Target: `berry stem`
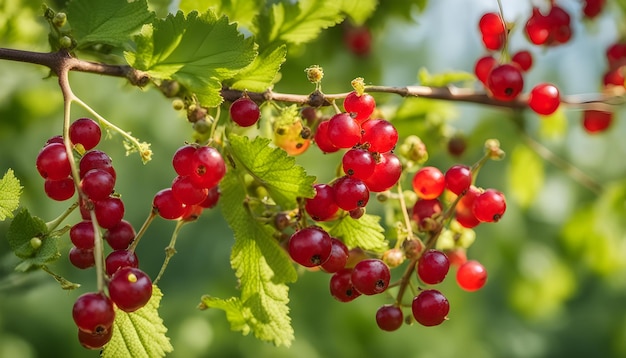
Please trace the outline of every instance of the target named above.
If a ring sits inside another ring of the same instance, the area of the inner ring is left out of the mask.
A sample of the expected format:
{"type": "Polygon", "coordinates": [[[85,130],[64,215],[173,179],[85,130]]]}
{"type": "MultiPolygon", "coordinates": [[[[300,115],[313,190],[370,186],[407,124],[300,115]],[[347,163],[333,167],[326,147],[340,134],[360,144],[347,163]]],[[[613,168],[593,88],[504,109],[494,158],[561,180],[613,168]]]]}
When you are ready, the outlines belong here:
{"type": "Polygon", "coordinates": [[[135,236],[135,237],[132,242],[128,248],[129,251],[134,252],[141,238],[147,230],[150,225],[154,219],[158,216],[158,212],[153,208],[150,212],[149,216],[146,219],[140,229],[135,236]]]}
{"type": "Polygon", "coordinates": [[[399,180],[397,184],[397,190],[398,192],[397,197],[399,201],[404,221],[405,230],[406,232],[406,237],[401,240],[397,240],[395,246],[396,249],[400,248],[403,242],[414,238],[411,222],[408,213],[408,209],[405,201],[401,184],[401,180],[399,180]]]}
{"type": "MultiPolygon", "coordinates": [[[[142,143],[136,138],[131,135],[127,132],[108,121],[88,105],[77,97],[74,95],[73,101],[79,104],[97,118],[101,124],[107,128],[112,129],[117,132],[124,137],[125,141],[129,142],[140,155],[142,160],[144,164],[151,160],[152,152],[149,148],[149,144],[144,142],[142,143]]],[[[127,154],[133,151],[127,146],[127,154]]]]}
{"type": "Polygon", "coordinates": [[[165,252],[166,256],[163,263],[161,268],[156,278],[153,282],[154,285],[156,285],[164,273],[167,266],[170,260],[174,255],[177,252],[175,248],[175,244],[179,233],[181,228],[188,222],[183,220],[178,220],[175,228],[172,235],[170,242],[166,248],[165,247],[165,252]]]}
{"type": "Polygon", "coordinates": [[[62,213],[56,218],[51,221],[46,223],[49,232],[55,230],[73,211],[74,210],[78,207],[79,203],[80,202],[76,201],[62,213]]]}

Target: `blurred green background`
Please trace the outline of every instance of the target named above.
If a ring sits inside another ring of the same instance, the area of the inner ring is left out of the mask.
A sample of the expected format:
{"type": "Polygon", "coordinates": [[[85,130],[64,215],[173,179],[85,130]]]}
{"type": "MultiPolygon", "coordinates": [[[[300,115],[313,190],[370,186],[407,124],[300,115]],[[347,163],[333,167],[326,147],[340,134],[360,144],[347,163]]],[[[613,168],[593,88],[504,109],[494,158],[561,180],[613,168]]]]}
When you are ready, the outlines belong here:
{"type": "MultiPolygon", "coordinates": [[[[498,188],[509,196],[508,211],[501,223],[477,227],[477,241],[468,251],[469,257],[482,261],[490,273],[488,285],[480,292],[466,293],[457,288],[452,275],[440,287],[451,303],[450,320],[437,327],[405,326],[393,334],[378,330],[374,318],[377,307],[389,301],[385,296],[362,297],[348,304],[337,303],[328,293],[328,274],[304,272],[290,290],[290,305],[296,338],[291,348],[278,348],[231,331],[222,311],[198,311],[196,307],[203,293],[225,298],[236,294],[236,281],[228,260],[233,238],[218,209],[205,212],[198,222],[181,230],[177,250],[160,285],[164,295],[160,311],[175,349],[170,357],[430,357],[626,357],[626,141],[626,125],[619,107],[616,120],[609,132],[591,137],[582,130],[579,110],[563,110],[566,129],[555,135],[545,135],[542,119],[527,111],[521,114],[470,104],[421,103],[426,113],[414,114],[397,123],[403,135],[418,134],[427,143],[431,158],[428,163],[444,169],[457,162],[471,164],[480,157],[484,140],[497,137],[508,155],[504,161],[488,163],[479,176],[479,185],[498,188]],[[510,154],[522,145],[513,120],[523,121],[534,138],[602,183],[604,194],[596,195],[547,162],[538,175],[510,154]],[[446,138],[458,131],[468,136],[468,151],[459,159],[446,153],[446,138]],[[511,175],[529,183],[543,172],[542,187],[525,195],[511,180],[511,175]],[[527,196],[526,206],[514,199],[527,196]]],[[[355,56],[344,46],[342,25],[325,31],[317,41],[291,50],[276,91],[304,94],[312,90],[302,70],[315,63],[325,69],[323,88],[326,93],[349,91],[349,81],[361,75],[368,83],[398,86],[415,84],[420,67],[434,73],[456,70],[472,72],[475,60],[484,54],[476,25],[482,13],[497,10],[496,0],[432,0],[422,13],[408,1],[403,6],[411,11],[391,15],[400,1],[381,1],[377,14],[368,22],[373,34],[372,53],[367,57],[355,56]]],[[[170,185],[174,172],[170,164],[171,154],[193,134],[190,126],[155,89],[138,90],[118,79],[71,73],[73,92],[112,122],[153,145],[154,160],[143,166],[136,154],[126,157],[118,135],[98,145],[112,156],[118,175],[116,187],[126,203],[126,217],[137,229],[148,214],[153,193],[170,185]]],[[[51,269],[84,286],[73,292],[63,291],[51,277],[42,272],[23,274],[13,271],[17,261],[4,239],[0,241],[0,358],[69,357],[97,357],[97,352],[86,351],[78,344],[70,310],[77,296],[95,287],[94,270],[78,271],[65,258],[71,244],[66,236],[61,246],[63,256],[51,269]]],[[[53,202],[43,194],[43,182],[33,165],[39,149],[48,138],[62,132],[62,98],[54,78],[48,78],[45,69],[34,65],[0,61],[0,172],[12,167],[25,188],[21,205],[45,220],[51,220],[69,204],[53,202]]],[[[617,24],[625,19],[613,1],[596,21],[581,21],[579,1],[557,1],[572,14],[575,35],[570,43],[550,50],[531,46],[523,37],[520,24],[511,36],[511,50],[530,49],[536,64],[526,76],[526,91],[540,81],[554,81],[565,95],[597,93],[605,67],[604,50],[620,36],[617,24]]],[[[46,28],[40,17],[39,1],[0,0],[0,46],[46,52],[46,28]]],[[[137,249],[143,269],[154,277],[161,265],[174,223],[156,220],[137,249]]],[[[314,147],[297,160],[311,173],[327,181],[340,157],[334,154],[323,158],[314,147]]],[[[522,24],[530,12],[531,1],[504,0],[505,19],[522,24]]],[[[401,98],[376,96],[384,112],[401,104],[401,98]]],[[[0,235],[4,238],[9,222],[1,222],[0,235]]],[[[164,0],[150,4],[164,12],[164,0]]],[[[86,114],[74,106],[73,118],[86,114]]],[[[79,220],[75,214],[67,222],[79,220]]]]}

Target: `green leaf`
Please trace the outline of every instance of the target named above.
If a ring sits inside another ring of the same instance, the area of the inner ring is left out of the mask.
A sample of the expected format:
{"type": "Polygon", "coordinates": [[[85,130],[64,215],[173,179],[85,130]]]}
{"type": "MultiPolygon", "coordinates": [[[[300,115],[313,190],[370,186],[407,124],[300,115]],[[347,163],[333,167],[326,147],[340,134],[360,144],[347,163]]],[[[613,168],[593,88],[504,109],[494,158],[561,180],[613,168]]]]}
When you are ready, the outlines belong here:
{"type": "Polygon", "coordinates": [[[418,79],[421,85],[426,86],[438,87],[442,87],[458,82],[464,82],[471,81],[475,80],[475,76],[470,73],[462,71],[451,71],[435,74],[430,74],[425,68],[421,68],[418,73],[418,79]]]}
{"type": "Polygon", "coordinates": [[[341,1],[333,0],[303,0],[292,3],[282,3],[273,4],[268,12],[257,18],[256,27],[256,33],[258,42],[262,45],[269,44],[275,41],[297,44],[302,44],[317,38],[322,29],[329,28],[343,21],[345,16],[342,12],[341,1]]]}
{"type": "Polygon", "coordinates": [[[525,144],[519,144],[511,151],[510,158],[510,163],[507,174],[510,191],[513,197],[521,207],[526,208],[530,206],[544,185],[545,177],[545,171],[543,159],[525,144]]]}
{"type": "Polygon", "coordinates": [[[333,237],[342,239],[349,248],[359,247],[363,249],[378,252],[383,252],[388,248],[384,233],[384,228],[379,224],[381,217],[372,215],[366,214],[356,220],[347,215],[338,220],[336,224],[329,229],[329,234],[333,237]]]}
{"type": "Polygon", "coordinates": [[[169,14],[167,18],[157,21],[152,25],[143,27],[141,34],[134,38],[137,44],[136,50],[125,52],[125,57],[131,66],[144,71],[157,80],[173,79],[177,81],[189,91],[197,96],[202,105],[212,107],[219,105],[223,100],[220,94],[221,81],[232,77],[252,62],[256,55],[254,43],[251,38],[245,39],[243,35],[237,31],[236,25],[230,24],[227,18],[223,16],[219,18],[210,10],[200,15],[196,12],[191,12],[186,18],[180,10],[176,15],[169,14]]]}
{"type": "Polygon", "coordinates": [[[74,0],[69,3],[67,11],[68,19],[72,28],[72,35],[78,44],[78,48],[83,48],[97,44],[106,44],[118,47],[130,41],[130,36],[135,32],[140,29],[142,25],[152,21],[154,14],[148,10],[146,0],[140,0],[131,1],[123,0],[94,1],[90,0],[74,0]]]}
{"type": "Polygon", "coordinates": [[[11,223],[7,232],[7,239],[10,247],[16,256],[23,259],[15,269],[21,271],[26,271],[34,267],[40,267],[61,257],[57,245],[57,237],[51,236],[47,236],[47,227],[44,221],[37,217],[32,217],[27,209],[21,209],[11,223]]]}
{"type": "MultiPolygon", "coordinates": [[[[243,205],[247,198],[246,192],[242,189],[245,172],[244,168],[238,167],[229,170],[220,185],[222,193],[220,198],[223,215],[234,233],[235,241],[231,255],[231,263],[240,284],[241,294],[240,299],[229,304],[214,305],[215,307],[224,309],[233,329],[241,330],[245,334],[251,330],[257,338],[279,345],[289,346],[295,337],[291,326],[288,305],[289,300],[287,283],[294,282],[297,276],[290,258],[274,237],[275,228],[258,220],[252,213],[249,206],[243,205]],[[239,313],[232,312],[239,309],[239,313]]],[[[265,143],[265,148],[275,151],[267,146],[268,142],[257,141],[251,142],[243,137],[231,136],[229,139],[234,148],[241,150],[240,145],[246,145],[251,148],[256,148],[261,143],[265,143]]],[[[263,148],[259,156],[266,157],[263,148]]],[[[279,162],[286,162],[283,157],[279,162]]],[[[271,161],[264,165],[272,165],[271,161]]]]}
{"type": "Polygon", "coordinates": [[[179,9],[187,13],[194,10],[203,11],[211,7],[216,14],[224,14],[232,20],[245,27],[250,27],[254,19],[265,5],[265,0],[182,0],[179,5],[179,9]]]}
{"type": "Polygon", "coordinates": [[[279,78],[278,74],[282,64],[285,60],[287,52],[285,44],[274,48],[269,48],[261,52],[250,65],[237,74],[231,79],[225,82],[225,84],[235,89],[261,92],[270,88],[273,84],[277,82],[279,78]]]}
{"type": "Polygon", "coordinates": [[[17,209],[22,191],[22,187],[18,179],[15,177],[12,169],[8,169],[4,176],[0,180],[0,221],[4,221],[8,217],[13,219],[13,211],[17,209]]]}
{"type": "Polygon", "coordinates": [[[234,134],[229,134],[228,139],[228,146],[235,160],[237,165],[253,176],[268,192],[270,197],[284,210],[297,207],[297,198],[304,197],[309,198],[315,195],[313,187],[315,177],[307,175],[303,167],[297,165],[294,158],[288,155],[284,150],[270,146],[270,139],[258,137],[252,141],[247,137],[234,134]]]}
{"type": "Polygon", "coordinates": [[[113,334],[111,340],[104,348],[101,354],[102,358],[150,358],[163,357],[168,353],[174,350],[166,334],[167,329],[158,313],[160,302],[163,295],[157,286],[153,284],[153,290],[151,299],[145,306],[138,310],[130,313],[125,312],[119,309],[115,308],[115,319],[113,327],[113,334]]]}
{"type": "Polygon", "coordinates": [[[375,10],[378,5],[378,0],[342,0],[340,5],[343,12],[349,16],[352,21],[355,25],[361,25],[373,14],[375,10]]]}
{"type": "Polygon", "coordinates": [[[240,331],[245,335],[249,334],[251,327],[248,325],[247,320],[253,317],[248,313],[244,317],[244,308],[240,299],[235,296],[225,300],[207,295],[202,295],[200,309],[214,308],[221,309],[226,313],[227,319],[231,325],[231,330],[236,331],[240,331]]]}

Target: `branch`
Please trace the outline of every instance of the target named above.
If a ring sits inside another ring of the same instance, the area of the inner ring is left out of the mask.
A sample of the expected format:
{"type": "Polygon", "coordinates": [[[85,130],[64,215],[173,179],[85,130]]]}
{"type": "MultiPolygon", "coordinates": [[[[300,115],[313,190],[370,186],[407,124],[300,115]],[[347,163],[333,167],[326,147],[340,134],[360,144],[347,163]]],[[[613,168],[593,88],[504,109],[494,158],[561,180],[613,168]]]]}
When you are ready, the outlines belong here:
{"type": "Polygon", "coordinates": [[[45,53],[19,50],[4,48],[0,48],[0,59],[36,64],[46,66],[57,76],[64,71],[74,71],[91,73],[109,76],[126,78],[134,85],[141,87],[147,85],[151,78],[145,72],[137,70],[127,65],[111,65],[86,61],[74,57],[64,49],[57,52],[45,53]]]}
{"type": "MultiPolygon", "coordinates": [[[[53,73],[58,74],[64,67],[69,71],[77,71],[117,77],[125,77],[133,84],[141,87],[146,85],[150,80],[150,76],[142,71],[134,69],[127,65],[113,65],[91,62],[78,59],[65,50],[51,53],[44,53],[0,48],[0,59],[16,61],[43,65],[51,69],[53,73]]],[[[478,90],[471,88],[462,88],[454,86],[439,87],[421,86],[415,85],[402,87],[380,86],[366,86],[365,91],[372,93],[390,93],[399,95],[403,97],[413,97],[480,104],[503,108],[518,109],[527,109],[528,95],[522,95],[512,101],[500,101],[492,98],[483,90],[478,90]]],[[[264,92],[246,92],[249,97],[255,101],[260,102],[271,100],[281,102],[285,102],[316,107],[329,106],[336,100],[345,98],[348,93],[325,94],[317,90],[307,95],[279,93],[269,89],[264,92]]],[[[571,108],[612,111],[614,106],[626,103],[626,94],[618,93],[616,94],[603,94],[562,96],[561,103],[571,108]]],[[[221,95],[228,101],[233,101],[243,96],[243,91],[228,88],[224,88],[221,95]]]]}

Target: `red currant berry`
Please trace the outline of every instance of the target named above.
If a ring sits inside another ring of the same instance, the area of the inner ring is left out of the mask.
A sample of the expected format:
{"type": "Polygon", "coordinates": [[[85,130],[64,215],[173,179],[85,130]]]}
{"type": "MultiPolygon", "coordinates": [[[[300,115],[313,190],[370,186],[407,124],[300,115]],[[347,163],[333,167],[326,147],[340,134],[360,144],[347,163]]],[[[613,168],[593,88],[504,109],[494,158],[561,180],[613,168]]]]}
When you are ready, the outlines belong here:
{"type": "Polygon", "coordinates": [[[84,154],[79,163],[80,178],[83,178],[87,172],[93,169],[101,169],[107,171],[115,180],[116,176],[116,173],[113,167],[111,158],[105,153],[101,151],[97,150],[92,150],[84,154]]]}
{"type": "Polygon", "coordinates": [[[384,305],[377,310],[376,315],[376,321],[378,326],[381,330],[388,331],[394,331],[400,328],[403,322],[403,315],[402,311],[398,306],[394,305],[384,305]]]}
{"type": "Polygon", "coordinates": [[[315,142],[322,152],[327,153],[332,153],[337,151],[341,148],[336,147],[330,139],[328,134],[328,130],[330,121],[326,120],[321,122],[320,122],[315,133],[314,140],[315,142]]]}
{"type": "Polygon", "coordinates": [[[486,49],[493,51],[496,51],[502,49],[506,40],[506,36],[504,32],[500,34],[496,35],[483,35],[482,38],[482,42],[486,49]]]}
{"type": "Polygon", "coordinates": [[[603,78],[603,83],[605,87],[611,87],[613,86],[624,87],[625,82],[626,80],[624,76],[624,71],[626,67],[622,66],[608,70],[610,71],[606,72],[603,78]]]}
{"type": "Polygon", "coordinates": [[[115,179],[108,171],[101,169],[92,169],[85,173],[81,180],[81,189],[88,198],[94,201],[105,199],[110,196],[113,191],[115,184],[115,179]]]}
{"type": "Polygon", "coordinates": [[[456,195],[460,195],[466,192],[469,188],[471,184],[472,180],[472,175],[470,167],[463,165],[454,165],[447,170],[445,174],[445,180],[446,188],[456,195]]]}
{"type": "Polygon", "coordinates": [[[551,32],[551,25],[549,20],[540,12],[539,8],[535,7],[533,9],[532,15],[526,23],[525,26],[525,32],[531,42],[536,45],[541,45],[546,44],[550,36],[551,32]]]}
{"type": "Polygon", "coordinates": [[[435,215],[440,214],[443,210],[441,202],[437,199],[418,199],[414,205],[412,211],[412,217],[414,221],[418,224],[418,228],[422,231],[431,231],[436,228],[435,224],[428,221],[434,219],[435,215]]]}
{"type": "Polygon", "coordinates": [[[452,156],[457,157],[461,156],[465,151],[467,147],[467,141],[464,136],[460,134],[456,134],[449,139],[447,146],[448,151],[452,156]]]}
{"type": "Polygon", "coordinates": [[[244,127],[248,127],[256,124],[259,119],[260,115],[259,107],[254,101],[247,97],[241,97],[233,102],[230,107],[229,111],[231,117],[234,122],[240,126],[244,127]]]}
{"type": "Polygon", "coordinates": [[[448,257],[451,266],[459,267],[466,262],[467,262],[467,257],[466,250],[461,248],[455,248],[457,249],[447,250],[446,252],[446,256],[448,257]]]}
{"type": "Polygon", "coordinates": [[[318,227],[307,227],[293,233],[290,238],[288,244],[288,251],[292,259],[297,263],[306,267],[312,267],[321,265],[329,258],[332,250],[332,240],[326,231],[318,227]]]}
{"type": "Polygon", "coordinates": [[[132,224],[125,220],[121,220],[118,224],[110,228],[104,233],[103,237],[109,245],[113,250],[124,250],[128,248],[130,244],[134,239],[136,234],[132,224]]]}
{"type": "Polygon", "coordinates": [[[353,119],[348,113],[341,113],[333,116],[329,121],[327,134],[330,141],[335,147],[342,148],[350,148],[357,144],[361,139],[361,127],[358,122],[353,119]]]}
{"type": "Polygon", "coordinates": [[[184,145],[176,150],[173,156],[172,160],[172,164],[174,169],[178,175],[183,176],[191,175],[193,171],[193,158],[197,148],[192,145],[184,145]]]}
{"type": "Polygon", "coordinates": [[[541,115],[550,115],[556,111],[560,104],[560,95],[557,87],[548,83],[540,83],[531,90],[528,101],[528,105],[532,110],[541,115]]]}
{"type": "Polygon", "coordinates": [[[368,56],[371,50],[372,36],[370,31],[367,27],[363,26],[355,27],[351,26],[346,29],[344,33],[343,40],[348,49],[354,54],[363,57],[368,56]]]}
{"type": "Polygon", "coordinates": [[[153,199],[153,209],[156,210],[161,217],[167,220],[174,220],[179,218],[183,215],[185,206],[182,202],[178,201],[174,196],[171,188],[163,189],[156,193],[153,199]]]}
{"type": "Polygon", "coordinates": [[[445,296],[438,291],[438,290],[422,290],[419,295],[414,298],[412,302],[412,313],[417,322],[425,326],[435,326],[441,324],[446,318],[449,311],[449,303],[445,296]]]}
{"type": "Polygon", "coordinates": [[[54,143],[64,144],[64,141],[63,136],[59,135],[57,135],[52,137],[47,140],[44,146],[54,143]]]}
{"type": "Polygon", "coordinates": [[[583,10],[583,14],[588,18],[593,18],[600,14],[600,13],[604,7],[605,3],[605,0],[586,0],[585,2],[584,0],[583,10]]]}
{"type": "Polygon", "coordinates": [[[324,221],[332,219],[339,209],[339,208],[335,201],[335,192],[332,186],[325,184],[315,184],[314,187],[316,194],[313,198],[307,198],[305,204],[305,209],[308,215],[315,221],[324,221]]]}
{"type": "Polygon", "coordinates": [[[372,153],[366,150],[353,148],[347,151],[342,158],[342,166],[345,173],[358,179],[365,180],[373,173],[376,165],[376,161],[372,153]]]}
{"type": "Polygon", "coordinates": [[[75,191],[75,187],[73,179],[71,177],[67,177],[62,179],[57,180],[53,180],[47,177],[44,182],[44,190],[47,196],[52,199],[58,201],[64,201],[69,199],[74,196],[75,191]]]}
{"type": "Polygon", "coordinates": [[[526,50],[522,50],[517,52],[512,56],[511,61],[519,66],[521,70],[525,72],[529,70],[532,66],[533,62],[533,58],[531,53],[530,52],[526,50]]]}
{"type": "Polygon", "coordinates": [[[341,302],[350,302],[362,294],[354,288],[351,279],[352,269],[346,268],[335,273],[331,276],[330,283],[330,292],[333,297],[337,300],[341,302]]]}
{"type": "Polygon", "coordinates": [[[483,265],[478,262],[479,261],[471,260],[464,263],[459,267],[457,271],[456,278],[458,285],[463,289],[467,291],[475,291],[481,289],[485,285],[487,278],[487,272],[483,265]]]}
{"type": "Polygon", "coordinates": [[[583,113],[583,127],[587,133],[592,134],[603,132],[609,128],[613,120],[613,113],[604,111],[592,110],[585,110],[583,113]]]}
{"type": "Polygon", "coordinates": [[[517,66],[509,64],[503,64],[493,68],[488,77],[487,82],[487,87],[492,97],[502,101],[510,101],[516,98],[520,94],[523,89],[524,81],[520,70],[517,66]]]}
{"type": "Polygon", "coordinates": [[[102,334],[93,334],[87,333],[79,329],[78,330],[78,339],[80,344],[86,349],[99,350],[101,349],[111,340],[113,332],[113,327],[111,327],[106,333],[102,334]]]}
{"type": "Polygon", "coordinates": [[[385,152],[380,154],[373,173],[364,181],[368,188],[372,192],[382,192],[388,190],[398,182],[402,173],[402,165],[399,158],[394,154],[390,152],[385,152]]]}
{"type": "Polygon", "coordinates": [[[134,251],[124,250],[115,250],[108,254],[105,260],[105,268],[107,275],[111,276],[120,269],[126,267],[130,267],[137,268],[139,264],[138,258],[134,251]]]}
{"type": "Polygon", "coordinates": [[[482,222],[498,222],[503,215],[506,209],[506,203],[504,195],[500,192],[494,189],[487,189],[475,198],[472,208],[473,213],[478,220],[482,222]]]}
{"type": "Polygon", "coordinates": [[[100,126],[96,122],[89,118],[79,118],[70,125],[69,130],[69,134],[70,140],[74,145],[81,144],[85,150],[89,150],[95,147],[100,142],[101,138],[101,131],[100,126]]]}
{"type": "Polygon", "coordinates": [[[417,267],[417,274],[419,278],[423,283],[431,285],[442,282],[445,278],[449,270],[450,263],[447,256],[443,252],[432,249],[423,253],[418,262],[417,267]]]}
{"type": "Polygon", "coordinates": [[[365,183],[359,179],[348,176],[343,176],[335,181],[332,185],[335,193],[335,203],[343,210],[349,211],[366,206],[369,200],[369,190],[365,183]]]}
{"type": "Polygon", "coordinates": [[[197,205],[205,209],[209,209],[212,208],[216,206],[219,200],[220,195],[220,191],[219,186],[215,186],[207,190],[208,191],[207,196],[204,201],[197,205]]]}
{"type": "Polygon", "coordinates": [[[100,227],[107,229],[111,228],[115,226],[120,223],[123,218],[125,210],[124,205],[121,199],[116,197],[109,197],[102,200],[94,201],[94,208],[96,219],[100,227]]]}
{"type": "Polygon", "coordinates": [[[396,146],[398,139],[398,133],[395,127],[388,121],[381,119],[374,119],[366,121],[362,125],[362,134],[361,143],[368,146],[368,150],[371,152],[376,152],[383,153],[391,151],[396,146]]]}
{"type": "Polygon", "coordinates": [[[88,349],[97,350],[101,349],[111,340],[113,331],[113,326],[105,333],[101,334],[93,334],[87,333],[79,329],[78,330],[78,338],[79,342],[83,347],[88,349]]]}
{"type": "Polygon", "coordinates": [[[173,181],[171,187],[173,195],[176,199],[186,205],[194,205],[199,204],[205,200],[208,195],[208,189],[195,186],[192,182],[189,176],[177,176],[173,181]]]}
{"type": "Polygon", "coordinates": [[[498,35],[504,33],[506,29],[505,25],[503,20],[499,14],[494,12],[490,12],[483,15],[479,21],[479,28],[482,35],[498,35]]]}
{"type": "Polygon", "coordinates": [[[86,333],[93,334],[104,334],[111,329],[114,321],[115,315],[113,303],[103,292],[93,292],[91,293],[86,293],[77,298],[73,306],[72,314],[74,321],[80,330],[86,333]]]}
{"type": "Polygon", "coordinates": [[[624,63],[624,59],[626,59],[626,43],[615,43],[608,47],[606,51],[606,55],[610,68],[616,67],[624,63]]]}
{"type": "Polygon", "coordinates": [[[474,69],[474,73],[479,80],[484,84],[488,83],[487,82],[488,76],[491,71],[497,64],[497,60],[491,55],[486,56],[482,57],[476,62],[474,69]]]}
{"type": "Polygon", "coordinates": [[[69,259],[73,266],[80,269],[86,269],[91,267],[95,265],[95,259],[93,249],[81,249],[74,246],[69,250],[69,259]]]}
{"type": "Polygon", "coordinates": [[[72,226],[70,230],[69,234],[71,242],[78,248],[83,249],[94,249],[94,242],[95,235],[92,221],[84,220],[72,226]]]}
{"type": "Polygon", "coordinates": [[[36,168],[43,179],[59,180],[64,179],[70,176],[71,172],[70,165],[65,147],[63,144],[57,143],[52,143],[43,147],[36,158],[36,168]]]}
{"type": "Polygon", "coordinates": [[[192,158],[192,166],[193,170],[190,176],[191,181],[197,186],[203,188],[210,188],[216,186],[221,181],[225,174],[226,168],[223,158],[217,149],[209,146],[204,146],[197,149],[192,158]]]}
{"type": "Polygon", "coordinates": [[[471,228],[475,227],[481,223],[474,214],[472,209],[474,204],[475,199],[480,195],[480,191],[474,186],[470,186],[469,190],[468,190],[464,196],[460,199],[455,208],[455,213],[456,219],[460,225],[466,228],[471,228]]]}
{"type": "Polygon", "coordinates": [[[412,180],[412,185],[419,198],[428,200],[429,199],[434,199],[441,195],[446,186],[445,177],[443,173],[438,168],[430,166],[426,166],[417,171],[412,180]]]}
{"type": "Polygon", "coordinates": [[[115,303],[117,307],[126,312],[133,312],[145,306],[150,299],[152,294],[152,281],[144,272],[137,268],[131,267],[124,267],[115,272],[111,278],[108,287],[111,300],[115,303]]]}
{"type": "Polygon", "coordinates": [[[332,273],[336,272],[344,268],[346,264],[348,259],[349,251],[346,245],[341,241],[335,238],[331,238],[331,252],[329,258],[325,262],[321,264],[321,267],[325,272],[332,273]]]}
{"type": "Polygon", "coordinates": [[[390,279],[390,271],[387,265],[382,260],[376,259],[366,259],[357,263],[352,270],[351,281],[355,288],[361,293],[365,295],[374,295],[384,292],[388,287],[390,279]]]}
{"type": "Polygon", "coordinates": [[[368,119],[373,112],[376,106],[375,100],[370,94],[364,93],[359,96],[357,92],[353,91],[348,94],[345,99],[343,105],[346,112],[351,113],[356,121],[360,123],[368,119]]]}

